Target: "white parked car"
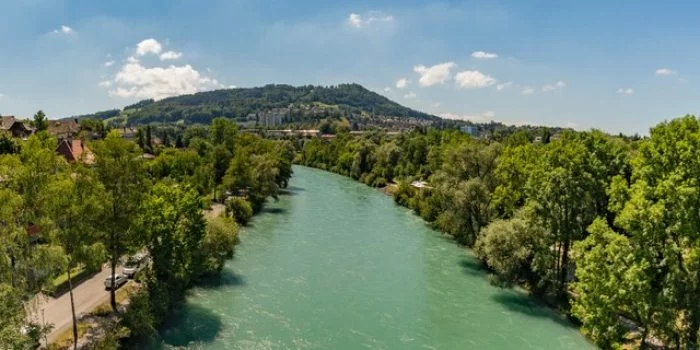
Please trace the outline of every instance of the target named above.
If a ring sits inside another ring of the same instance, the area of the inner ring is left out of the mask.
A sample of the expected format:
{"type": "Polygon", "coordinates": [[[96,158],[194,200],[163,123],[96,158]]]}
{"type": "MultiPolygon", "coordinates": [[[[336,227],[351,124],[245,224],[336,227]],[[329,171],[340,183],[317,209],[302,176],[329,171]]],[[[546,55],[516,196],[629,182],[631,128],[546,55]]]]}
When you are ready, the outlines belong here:
{"type": "Polygon", "coordinates": [[[117,289],[128,282],[128,277],[122,274],[116,274],[113,280],[111,275],[106,278],[104,284],[106,289],[108,290],[113,289],[117,289]]]}
{"type": "Polygon", "coordinates": [[[146,261],[145,257],[135,256],[128,259],[121,272],[129,278],[134,278],[135,275],[145,267],[146,261]]]}

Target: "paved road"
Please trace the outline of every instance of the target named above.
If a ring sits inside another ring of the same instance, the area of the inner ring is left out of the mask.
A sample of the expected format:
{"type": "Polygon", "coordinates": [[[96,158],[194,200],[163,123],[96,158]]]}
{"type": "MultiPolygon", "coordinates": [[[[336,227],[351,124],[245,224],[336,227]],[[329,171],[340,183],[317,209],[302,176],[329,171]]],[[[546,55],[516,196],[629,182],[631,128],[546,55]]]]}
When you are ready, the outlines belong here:
{"type": "MultiPolygon", "coordinates": [[[[50,344],[59,335],[67,329],[72,328],[72,316],[70,310],[70,296],[67,292],[58,298],[46,297],[45,302],[41,302],[37,307],[38,311],[33,313],[31,320],[39,324],[54,324],[52,332],[46,337],[50,344]]],[[[74,297],[76,317],[91,311],[96,307],[109,300],[109,292],[104,289],[104,281],[111,272],[111,269],[105,267],[99,273],[75,287],[73,291],[74,297]]],[[[215,203],[210,209],[203,212],[210,217],[215,217],[225,210],[224,205],[215,203]]],[[[122,268],[117,266],[117,273],[121,272],[122,268]]]]}
{"type": "MultiPolygon", "coordinates": [[[[42,324],[44,320],[46,324],[53,324],[54,328],[47,338],[50,343],[59,335],[64,331],[72,326],[72,316],[70,310],[70,296],[67,291],[66,293],[57,298],[48,297],[47,301],[38,307],[38,311],[33,316],[33,321],[42,324]]],[[[76,317],[89,312],[99,305],[109,300],[109,292],[105,290],[104,281],[111,272],[109,268],[104,268],[103,270],[74,288],[73,292],[75,304],[76,317]]],[[[117,272],[121,272],[121,268],[117,268],[117,272]]]]}

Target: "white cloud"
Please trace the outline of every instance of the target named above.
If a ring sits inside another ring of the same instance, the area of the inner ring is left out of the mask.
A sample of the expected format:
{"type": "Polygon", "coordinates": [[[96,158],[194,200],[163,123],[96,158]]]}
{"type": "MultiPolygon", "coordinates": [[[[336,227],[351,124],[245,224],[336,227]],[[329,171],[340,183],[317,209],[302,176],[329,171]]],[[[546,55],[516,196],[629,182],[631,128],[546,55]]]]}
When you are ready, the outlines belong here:
{"type": "Polygon", "coordinates": [[[0,93],[0,98],[4,97],[6,96],[2,93],[0,93]]]}
{"type": "Polygon", "coordinates": [[[565,87],[567,85],[562,81],[557,81],[556,83],[552,84],[548,84],[543,86],[542,88],[542,92],[549,92],[561,89],[565,87]]]}
{"type": "Polygon", "coordinates": [[[398,80],[395,85],[396,87],[397,88],[402,89],[406,87],[410,82],[406,78],[402,78],[398,80]]]}
{"type": "Polygon", "coordinates": [[[348,23],[352,26],[356,28],[360,28],[362,25],[362,19],[360,15],[355,13],[351,13],[349,16],[348,23]]]}
{"type": "Polygon", "coordinates": [[[471,57],[478,59],[491,59],[496,58],[499,56],[498,55],[494,53],[490,53],[482,51],[476,51],[471,54],[471,57]]]}
{"type": "MultiPolygon", "coordinates": [[[[146,67],[134,56],[129,56],[125,63],[116,74],[113,79],[100,82],[99,86],[111,89],[107,90],[111,96],[161,99],[172,96],[195,93],[201,91],[223,88],[225,87],[215,79],[203,75],[189,64],[181,66],[171,65],[164,67],[146,67]]],[[[136,55],[141,56],[148,54],[159,54],[162,50],[162,46],[154,39],[147,39],[137,44],[136,55]]]]}
{"type": "Polygon", "coordinates": [[[520,92],[524,95],[530,95],[534,93],[534,89],[530,87],[526,87],[520,92]]]}
{"type": "Polygon", "coordinates": [[[165,52],[160,55],[160,59],[161,61],[170,60],[176,60],[182,57],[182,52],[168,51],[166,52],[165,52]]]}
{"type": "Polygon", "coordinates": [[[394,22],[394,17],[390,15],[384,15],[378,11],[369,11],[364,17],[361,15],[356,13],[352,13],[349,15],[347,23],[351,26],[358,29],[364,27],[368,26],[376,22],[394,22]]]}
{"type": "Polygon", "coordinates": [[[414,99],[418,96],[413,92],[409,92],[403,96],[405,100],[406,99],[414,99]]]}
{"type": "Polygon", "coordinates": [[[74,32],[72,28],[68,26],[64,25],[61,25],[60,28],[53,30],[52,33],[57,33],[70,34],[74,32]]]}
{"type": "Polygon", "coordinates": [[[479,123],[486,123],[492,121],[495,116],[495,112],[491,111],[486,111],[476,115],[462,115],[450,113],[445,113],[440,115],[441,118],[445,119],[462,120],[466,120],[479,123]]]}
{"type": "Polygon", "coordinates": [[[511,82],[504,82],[506,83],[498,84],[496,87],[496,89],[500,91],[510,87],[514,84],[511,82]]]}
{"type": "Polygon", "coordinates": [[[136,56],[143,56],[150,53],[155,54],[159,54],[162,50],[162,46],[156,39],[150,38],[142,41],[137,45],[136,56]]]}
{"type": "Polygon", "coordinates": [[[678,73],[668,68],[659,68],[661,69],[657,69],[655,72],[656,75],[665,76],[674,75],[678,73]]]}
{"type": "Polygon", "coordinates": [[[386,87],[382,90],[386,93],[388,93],[392,91],[393,90],[389,87],[386,87]]]}
{"type": "Polygon", "coordinates": [[[111,61],[108,61],[103,64],[105,68],[106,67],[110,67],[115,64],[115,61],[113,60],[109,60],[111,61]]]}
{"type": "Polygon", "coordinates": [[[482,88],[490,86],[496,83],[496,79],[492,77],[475,70],[469,70],[460,72],[455,75],[455,80],[461,88],[482,88]]]}
{"type": "Polygon", "coordinates": [[[429,67],[422,65],[416,65],[413,71],[421,75],[419,82],[420,86],[426,87],[438,84],[442,84],[446,81],[450,79],[450,72],[451,68],[455,66],[455,62],[445,62],[429,67]]]}
{"type": "Polygon", "coordinates": [[[631,88],[619,88],[617,91],[618,94],[633,95],[635,91],[631,88]]]}

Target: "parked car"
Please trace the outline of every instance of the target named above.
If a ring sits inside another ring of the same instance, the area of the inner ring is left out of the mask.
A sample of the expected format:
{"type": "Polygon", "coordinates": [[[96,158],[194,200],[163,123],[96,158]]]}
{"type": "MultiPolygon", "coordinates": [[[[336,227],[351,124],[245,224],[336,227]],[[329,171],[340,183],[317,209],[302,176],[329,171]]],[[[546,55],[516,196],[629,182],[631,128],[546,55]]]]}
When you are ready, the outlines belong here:
{"type": "Polygon", "coordinates": [[[104,283],[107,290],[113,289],[117,289],[128,282],[128,277],[122,274],[116,274],[113,280],[111,275],[106,278],[104,283]]]}
{"type": "Polygon", "coordinates": [[[144,256],[137,255],[129,258],[123,268],[122,273],[129,278],[134,278],[134,276],[146,266],[146,260],[144,256]]]}

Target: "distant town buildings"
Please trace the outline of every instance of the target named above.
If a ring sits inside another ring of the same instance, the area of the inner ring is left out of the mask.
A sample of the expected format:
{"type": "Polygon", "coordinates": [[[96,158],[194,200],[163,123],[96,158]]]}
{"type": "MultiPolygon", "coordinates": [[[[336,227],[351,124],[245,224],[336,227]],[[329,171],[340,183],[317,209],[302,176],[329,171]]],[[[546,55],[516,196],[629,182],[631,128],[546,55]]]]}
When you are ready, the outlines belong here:
{"type": "Polygon", "coordinates": [[[479,136],[478,132],[478,128],[476,126],[472,126],[467,125],[460,127],[460,131],[464,133],[468,134],[473,137],[477,137],[479,136]]]}

